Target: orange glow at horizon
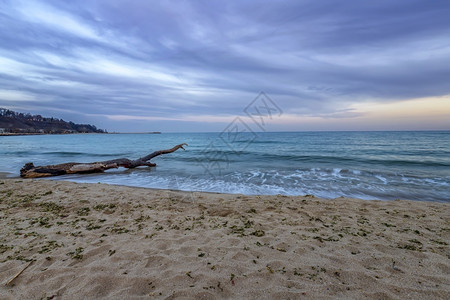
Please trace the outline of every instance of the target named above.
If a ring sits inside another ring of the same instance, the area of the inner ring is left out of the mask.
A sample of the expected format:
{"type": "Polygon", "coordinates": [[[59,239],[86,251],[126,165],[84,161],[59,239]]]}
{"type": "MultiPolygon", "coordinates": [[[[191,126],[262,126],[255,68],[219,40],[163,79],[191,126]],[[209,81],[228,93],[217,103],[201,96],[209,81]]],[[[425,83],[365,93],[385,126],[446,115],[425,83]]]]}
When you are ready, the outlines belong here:
{"type": "Polygon", "coordinates": [[[351,107],[357,112],[366,113],[368,117],[375,117],[379,118],[390,117],[418,117],[422,118],[433,117],[443,117],[450,118],[450,96],[446,96],[444,97],[433,97],[414,99],[388,103],[367,103],[355,104],[351,107]]]}
{"type": "Polygon", "coordinates": [[[298,130],[450,130],[450,96],[444,96],[440,97],[433,97],[421,98],[385,103],[369,102],[352,104],[347,107],[349,116],[336,114],[314,116],[314,115],[303,116],[289,113],[285,114],[278,120],[271,120],[272,124],[276,124],[285,127],[292,125],[296,126],[298,130]]]}

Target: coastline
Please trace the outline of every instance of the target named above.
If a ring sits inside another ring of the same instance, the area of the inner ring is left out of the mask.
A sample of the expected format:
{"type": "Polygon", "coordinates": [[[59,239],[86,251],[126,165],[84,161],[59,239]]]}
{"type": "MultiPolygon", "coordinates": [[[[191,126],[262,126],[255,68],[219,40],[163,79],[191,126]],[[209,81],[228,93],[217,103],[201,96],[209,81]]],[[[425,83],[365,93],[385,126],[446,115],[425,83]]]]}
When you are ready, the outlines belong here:
{"type": "Polygon", "coordinates": [[[75,133],[0,133],[0,136],[27,136],[46,135],[75,135],[92,134],[109,134],[107,133],[88,132],[85,133],[79,132],[75,133]]]}
{"type": "Polygon", "coordinates": [[[116,134],[114,135],[121,134],[162,134],[162,132],[154,131],[156,132],[106,132],[102,133],[96,132],[85,132],[65,133],[6,133],[2,132],[1,131],[0,136],[25,136],[46,135],[73,135],[94,134],[116,134]]]}
{"type": "Polygon", "coordinates": [[[164,190],[46,180],[13,179],[0,179],[0,245],[0,294],[8,299],[20,298],[37,299],[48,297],[102,298],[151,297],[158,299],[185,298],[222,299],[235,297],[248,298],[375,298],[430,298],[444,299],[450,297],[448,242],[450,235],[449,204],[443,203],[400,200],[392,201],[364,200],[341,198],[325,200],[309,196],[255,196],[164,190]],[[26,266],[33,259],[32,264],[8,285],[4,284],[26,266]]]}
{"type": "Polygon", "coordinates": [[[0,136],[19,136],[36,135],[48,135],[44,133],[0,133],[0,136]]]}

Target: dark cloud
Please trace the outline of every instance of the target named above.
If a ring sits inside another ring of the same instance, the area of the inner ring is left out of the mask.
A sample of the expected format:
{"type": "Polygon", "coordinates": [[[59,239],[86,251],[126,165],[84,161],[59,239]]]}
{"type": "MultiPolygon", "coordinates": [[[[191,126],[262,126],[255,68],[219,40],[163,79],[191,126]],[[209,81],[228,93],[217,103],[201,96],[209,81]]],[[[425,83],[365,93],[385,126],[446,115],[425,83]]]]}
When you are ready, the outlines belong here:
{"type": "MultiPolygon", "coordinates": [[[[109,125],[114,130],[127,129],[147,121],[143,117],[161,118],[150,122],[164,127],[173,118],[190,120],[192,129],[203,130],[202,126],[192,122],[189,117],[239,115],[247,104],[263,89],[282,106],[284,113],[329,118],[350,118],[362,115],[349,108],[352,103],[401,101],[413,98],[450,95],[450,72],[446,66],[450,65],[450,7],[446,1],[413,1],[403,2],[381,1],[279,1],[269,2],[247,1],[141,1],[136,3],[123,0],[97,1],[24,1],[0,0],[0,106],[59,116],[85,120],[90,118],[92,123],[109,125]],[[134,121],[114,121],[113,115],[141,117],[134,121]]],[[[177,121],[173,130],[184,130],[183,121],[177,121]]],[[[215,128],[223,125],[219,119],[215,128]]]]}

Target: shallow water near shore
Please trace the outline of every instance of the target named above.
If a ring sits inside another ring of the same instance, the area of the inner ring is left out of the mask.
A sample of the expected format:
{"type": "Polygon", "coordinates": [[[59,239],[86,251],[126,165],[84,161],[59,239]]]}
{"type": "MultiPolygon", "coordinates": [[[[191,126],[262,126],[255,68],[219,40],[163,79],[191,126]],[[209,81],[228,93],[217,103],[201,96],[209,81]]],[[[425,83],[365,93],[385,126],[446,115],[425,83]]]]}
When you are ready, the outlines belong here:
{"type": "Polygon", "coordinates": [[[154,188],[250,194],[314,195],[323,198],[349,197],[386,200],[403,199],[450,202],[450,131],[438,132],[286,132],[256,133],[250,132],[237,134],[227,133],[174,133],[152,134],[101,134],[22,136],[0,137],[0,172],[8,172],[17,177],[20,169],[26,162],[32,162],[36,165],[56,164],[66,162],[92,162],[124,157],[135,159],[157,150],[169,148],[183,142],[188,143],[187,151],[180,150],[174,153],[157,157],[153,161],[159,165],[154,168],[140,168],[132,170],[118,169],[99,174],[62,176],[56,178],[81,182],[97,182],[154,188]]]}

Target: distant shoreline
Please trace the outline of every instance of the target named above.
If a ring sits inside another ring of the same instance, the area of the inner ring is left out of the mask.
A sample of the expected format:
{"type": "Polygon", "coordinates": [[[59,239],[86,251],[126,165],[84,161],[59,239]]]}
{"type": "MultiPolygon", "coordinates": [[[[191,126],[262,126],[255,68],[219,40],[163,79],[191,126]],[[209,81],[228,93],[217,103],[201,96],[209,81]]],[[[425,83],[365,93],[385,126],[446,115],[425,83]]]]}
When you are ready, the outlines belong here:
{"type": "Polygon", "coordinates": [[[43,133],[0,133],[0,136],[15,136],[32,135],[47,135],[43,133]]]}
{"type": "Polygon", "coordinates": [[[0,136],[26,136],[45,135],[68,135],[87,134],[135,134],[161,134],[161,132],[120,132],[102,133],[89,132],[85,133],[0,133],[0,136]]]}
{"type": "Polygon", "coordinates": [[[90,132],[86,133],[0,133],[0,136],[24,136],[45,135],[68,135],[87,134],[108,134],[106,133],[101,133],[90,132]]]}

